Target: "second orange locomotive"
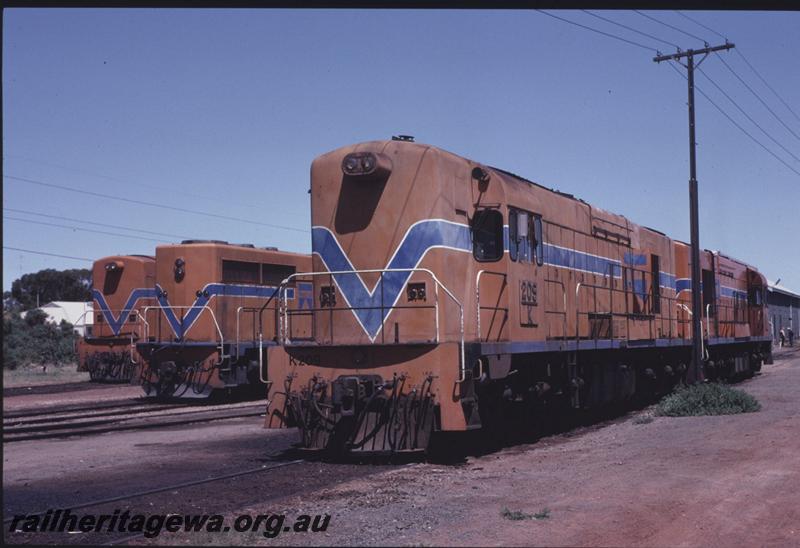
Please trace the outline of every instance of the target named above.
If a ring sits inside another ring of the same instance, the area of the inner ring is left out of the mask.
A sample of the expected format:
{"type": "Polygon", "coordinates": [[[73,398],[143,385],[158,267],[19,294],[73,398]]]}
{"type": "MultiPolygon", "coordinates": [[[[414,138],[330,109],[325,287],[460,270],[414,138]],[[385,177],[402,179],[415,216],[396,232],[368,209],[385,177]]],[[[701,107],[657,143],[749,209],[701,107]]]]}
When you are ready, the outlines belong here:
{"type": "MultiPolygon", "coordinates": [[[[146,395],[167,398],[203,398],[215,392],[250,387],[263,394],[261,363],[262,345],[275,345],[278,293],[280,282],[295,272],[307,271],[310,267],[310,256],[218,241],[188,240],[179,244],[157,246],[156,254],[155,304],[142,309],[147,336],[136,346],[146,361],[140,377],[146,395]]],[[[306,283],[295,283],[284,288],[284,299],[295,311],[311,307],[312,287],[306,283]]],[[[302,330],[303,317],[298,317],[295,326],[302,330]]]]}

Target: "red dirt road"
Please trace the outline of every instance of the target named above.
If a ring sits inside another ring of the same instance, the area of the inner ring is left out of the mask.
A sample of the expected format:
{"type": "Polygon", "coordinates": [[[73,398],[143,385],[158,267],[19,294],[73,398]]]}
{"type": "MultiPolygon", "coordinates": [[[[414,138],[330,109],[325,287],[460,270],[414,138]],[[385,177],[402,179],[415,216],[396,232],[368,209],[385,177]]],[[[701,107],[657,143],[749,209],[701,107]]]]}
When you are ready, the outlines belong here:
{"type": "Polygon", "coordinates": [[[733,416],[679,418],[660,417],[647,424],[635,424],[635,413],[602,427],[546,438],[534,444],[514,447],[489,455],[471,458],[462,466],[416,464],[339,485],[331,489],[237,510],[228,514],[285,512],[291,517],[303,513],[330,513],[332,517],[327,533],[285,534],[270,541],[259,534],[201,535],[162,535],[156,543],[272,544],[647,546],[800,546],[800,353],[796,353],[765,368],[760,376],[738,385],[758,398],[764,408],[760,412],[733,416]],[[503,509],[533,514],[548,508],[549,519],[512,521],[500,516],[503,509]]]}

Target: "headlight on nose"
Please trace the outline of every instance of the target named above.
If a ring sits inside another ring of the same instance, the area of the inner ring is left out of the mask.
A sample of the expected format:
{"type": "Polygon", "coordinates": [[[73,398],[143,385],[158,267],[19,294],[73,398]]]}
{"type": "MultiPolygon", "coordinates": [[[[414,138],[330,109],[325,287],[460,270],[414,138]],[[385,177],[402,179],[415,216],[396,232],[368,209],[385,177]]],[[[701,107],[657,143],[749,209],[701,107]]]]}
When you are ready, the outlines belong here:
{"type": "Polygon", "coordinates": [[[346,155],[343,160],[341,165],[344,175],[352,177],[377,178],[386,178],[391,173],[392,167],[392,163],[390,158],[382,153],[368,152],[357,152],[346,155]]]}

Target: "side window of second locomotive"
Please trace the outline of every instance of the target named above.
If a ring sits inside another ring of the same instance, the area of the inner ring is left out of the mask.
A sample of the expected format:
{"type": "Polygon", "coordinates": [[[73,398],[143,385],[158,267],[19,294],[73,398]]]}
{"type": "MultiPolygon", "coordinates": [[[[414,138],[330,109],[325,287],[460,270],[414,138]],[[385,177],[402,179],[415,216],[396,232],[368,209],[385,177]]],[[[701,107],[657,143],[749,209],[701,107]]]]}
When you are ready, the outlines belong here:
{"type": "Polygon", "coordinates": [[[504,254],[503,237],[503,216],[499,211],[492,209],[485,209],[477,211],[474,216],[471,224],[473,245],[473,254],[476,260],[480,262],[492,262],[500,260],[504,254]]]}

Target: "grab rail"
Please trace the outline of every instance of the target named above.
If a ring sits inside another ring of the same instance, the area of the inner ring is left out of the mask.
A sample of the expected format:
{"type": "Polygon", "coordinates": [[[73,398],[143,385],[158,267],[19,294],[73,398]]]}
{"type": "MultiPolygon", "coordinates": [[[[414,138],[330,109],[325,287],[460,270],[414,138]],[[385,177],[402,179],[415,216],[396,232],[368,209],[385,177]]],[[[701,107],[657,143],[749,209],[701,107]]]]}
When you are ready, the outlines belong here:
{"type": "MultiPolygon", "coordinates": [[[[421,272],[429,275],[434,282],[435,308],[435,325],[436,335],[435,342],[439,344],[440,334],[439,307],[439,291],[440,287],[459,309],[460,363],[460,378],[458,382],[463,382],[466,377],[465,353],[464,318],[463,305],[455,296],[436,276],[431,270],[424,268],[388,268],[386,269],[372,269],[341,271],[309,272],[292,274],[283,280],[279,286],[278,295],[281,310],[279,333],[280,342],[285,346],[292,346],[292,341],[287,332],[289,310],[286,300],[285,288],[292,280],[302,277],[311,277],[328,276],[333,279],[338,275],[366,274],[373,273],[380,274],[381,282],[384,274],[393,272],[402,273],[408,273],[421,272]]],[[[383,312],[385,309],[406,308],[393,305],[385,306],[381,298],[381,307],[357,307],[349,306],[340,308],[339,310],[379,309],[383,312]]],[[[382,312],[381,317],[381,332],[383,332],[385,317],[382,312]]],[[[317,312],[325,309],[313,308],[305,312],[317,312]]],[[[403,287],[408,283],[407,279],[403,287]]]]}
{"type": "MultiPolygon", "coordinates": [[[[498,276],[503,278],[503,289],[507,284],[507,274],[501,272],[485,270],[480,270],[476,276],[476,325],[478,340],[482,341],[481,328],[481,312],[482,308],[480,304],[480,280],[484,273],[485,274],[498,276]]],[[[504,310],[508,315],[508,308],[494,307],[484,307],[488,310],[493,310],[496,312],[499,310],[504,310]]],[[[500,293],[502,296],[502,287],[500,293]]]]}
{"type": "MultiPolygon", "coordinates": [[[[136,326],[139,327],[138,339],[142,339],[141,334],[141,325],[145,325],[145,334],[149,325],[143,315],[137,309],[129,310],[123,309],[121,310],[109,310],[112,314],[115,312],[125,312],[128,316],[135,315],[136,317],[136,326]]],[[[137,333],[133,330],[129,334],[130,342],[129,348],[131,364],[138,365],[138,363],[134,357],[135,346],[134,335],[137,333]]],[[[92,309],[90,310],[85,310],[77,319],[74,325],[77,325],[88,313],[93,315],[96,310],[92,309]]],[[[94,337],[96,336],[86,337],[84,334],[84,339],[96,339],[101,337],[94,337]]],[[[92,328],[95,324],[93,321],[92,328]]],[[[86,327],[85,322],[83,327],[86,327]]]]}
{"type": "Polygon", "coordinates": [[[241,338],[240,337],[240,318],[241,312],[245,311],[252,313],[253,317],[252,327],[253,329],[253,336],[255,339],[255,323],[256,313],[260,311],[260,308],[239,306],[236,311],[236,329],[235,340],[236,342],[235,347],[236,357],[237,361],[241,356],[240,345],[241,338]]]}
{"type": "Polygon", "coordinates": [[[563,282],[559,281],[560,280],[544,279],[545,283],[549,283],[556,284],[560,286],[562,290],[563,302],[563,311],[557,311],[547,310],[545,305],[545,314],[557,314],[563,316],[562,325],[562,336],[565,340],[567,337],[567,296],[566,287],[563,282]]]}
{"type": "MultiPolygon", "coordinates": [[[[145,316],[150,309],[157,310],[184,310],[199,309],[208,311],[216,329],[219,339],[218,348],[219,346],[219,361],[214,365],[216,366],[221,365],[224,361],[225,358],[229,358],[230,356],[224,354],[224,336],[213,310],[207,305],[190,305],[186,306],[172,305],[167,306],[157,305],[151,305],[144,308],[142,312],[145,316]]],[[[145,324],[147,328],[145,332],[145,340],[149,340],[149,324],[145,324]]],[[[181,319],[181,326],[183,321],[183,316],[181,319]]],[[[182,333],[180,338],[184,338],[182,333]]]]}
{"type": "MultiPolygon", "coordinates": [[[[610,316],[612,320],[616,317],[622,317],[625,321],[625,339],[631,339],[631,321],[646,321],[649,334],[649,338],[653,339],[665,332],[672,338],[672,302],[680,307],[677,296],[669,296],[662,294],[658,297],[660,302],[666,304],[666,312],[645,311],[643,308],[641,312],[635,310],[631,312],[627,302],[630,296],[637,298],[636,292],[629,292],[626,288],[626,282],[623,277],[623,289],[616,289],[612,281],[606,286],[582,282],[577,283],[575,291],[576,299],[575,307],[576,323],[575,339],[580,339],[580,315],[587,315],[598,314],[610,316]],[[581,311],[580,289],[590,289],[593,293],[590,297],[589,304],[595,303],[589,310],[581,311]],[[624,295],[626,312],[616,312],[614,304],[614,293],[620,293],[624,295]],[[608,309],[599,309],[597,295],[598,291],[607,291],[609,295],[608,309]],[[669,328],[665,331],[665,322],[669,328]]],[[[682,323],[680,318],[675,318],[678,324],[682,323]]]]}

